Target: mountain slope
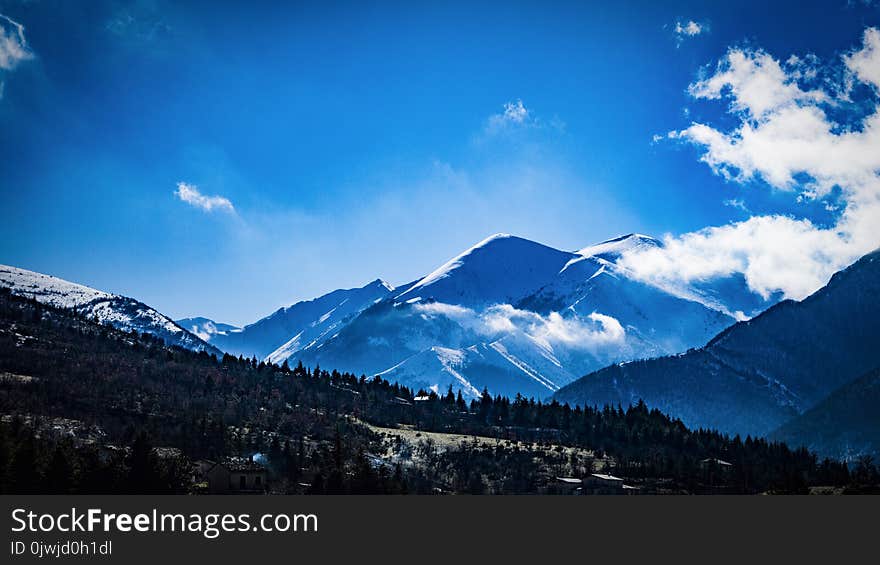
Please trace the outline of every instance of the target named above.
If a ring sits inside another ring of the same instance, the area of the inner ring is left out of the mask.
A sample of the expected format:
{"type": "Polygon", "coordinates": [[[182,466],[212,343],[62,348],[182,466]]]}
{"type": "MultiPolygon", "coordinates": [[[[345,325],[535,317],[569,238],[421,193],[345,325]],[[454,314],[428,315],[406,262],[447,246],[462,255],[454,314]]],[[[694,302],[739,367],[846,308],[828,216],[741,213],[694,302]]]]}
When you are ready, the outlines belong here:
{"type": "Polygon", "coordinates": [[[10,266],[0,265],[0,287],[9,288],[13,294],[33,299],[57,307],[70,309],[99,323],[106,324],[125,331],[135,331],[152,334],[164,340],[167,344],[179,346],[192,350],[218,354],[220,351],[152,308],[134,299],[101,291],[51,276],[10,266]]]}
{"type": "Polygon", "coordinates": [[[863,455],[870,455],[876,459],[880,458],[880,387],[880,367],[836,390],[814,407],[787,423],[771,434],[772,439],[783,441],[792,446],[804,446],[822,456],[853,462],[863,455]]]}
{"type": "Polygon", "coordinates": [[[642,399],[651,406],[681,418],[689,426],[707,426],[738,433],[766,434],[819,402],[834,390],[878,364],[880,325],[880,251],[875,251],[833,276],[829,284],[801,302],[785,301],[774,306],[751,320],[738,323],[722,332],[703,348],[679,356],[614,365],[588,375],[560,390],[554,397],[561,402],[584,404],[627,404],[642,399]]]}
{"type": "Polygon", "coordinates": [[[278,310],[272,314],[240,329],[213,336],[210,343],[234,355],[255,356],[262,359],[267,357],[274,362],[282,363],[293,352],[306,347],[332,333],[364,309],[391,294],[393,288],[379,278],[360,288],[337,290],[310,301],[303,301],[278,310]]]}

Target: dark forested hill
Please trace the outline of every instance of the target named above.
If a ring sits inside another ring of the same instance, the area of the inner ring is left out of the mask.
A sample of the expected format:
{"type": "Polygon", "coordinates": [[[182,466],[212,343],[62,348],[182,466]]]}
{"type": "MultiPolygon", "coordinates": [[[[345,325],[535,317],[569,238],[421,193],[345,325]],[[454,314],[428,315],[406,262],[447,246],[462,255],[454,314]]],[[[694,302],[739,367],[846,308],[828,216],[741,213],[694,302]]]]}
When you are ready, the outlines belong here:
{"type": "Polygon", "coordinates": [[[821,455],[843,460],[854,461],[865,454],[880,460],[880,367],[837,389],[827,398],[800,416],[787,423],[770,435],[791,445],[805,446],[821,455]]]}
{"type": "Polygon", "coordinates": [[[829,284],[801,302],[787,301],[777,304],[753,319],[739,323],[722,332],[704,347],[678,356],[615,365],[590,374],[563,388],[554,396],[558,401],[584,405],[629,404],[642,398],[650,406],[681,418],[688,426],[713,428],[733,433],[765,435],[824,399],[832,392],[880,363],[880,252],[875,251],[833,276],[829,284]]]}

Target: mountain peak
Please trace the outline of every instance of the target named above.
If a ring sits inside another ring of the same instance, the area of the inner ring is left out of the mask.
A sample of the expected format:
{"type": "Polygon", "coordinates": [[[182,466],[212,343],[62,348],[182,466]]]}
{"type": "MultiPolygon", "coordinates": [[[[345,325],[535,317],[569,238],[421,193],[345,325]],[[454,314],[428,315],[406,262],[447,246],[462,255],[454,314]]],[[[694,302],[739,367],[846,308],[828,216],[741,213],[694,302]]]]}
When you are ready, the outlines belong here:
{"type": "Polygon", "coordinates": [[[448,261],[416,283],[397,297],[432,297],[439,301],[469,305],[512,302],[534,291],[552,274],[557,272],[574,255],[529,240],[508,234],[499,233],[486,238],[448,261]]]}
{"type": "Polygon", "coordinates": [[[523,239],[512,235],[512,234],[500,232],[489,236],[472,247],[471,249],[482,247],[494,241],[504,239],[512,238],[519,239],[523,239]]]}
{"type": "Polygon", "coordinates": [[[625,252],[640,249],[646,249],[654,247],[662,247],[662,243],[658,240],[652,237],[646,235],[635,233],[631,233],[625,235],[610,239],[591,246],[586,247],[576,252],[577,254],[585,257],[598,256],[606,256],[603,258],[616,258],[625,252]]]}
{"type": "Polygon", "coordinates": [[[381,287],[385,289],[390,292],[395,290],[395,287],[386,281],[380,278],[378,278],[365,285],[365,288],[370,287],[370,288],[375,287],[381,287]]]}

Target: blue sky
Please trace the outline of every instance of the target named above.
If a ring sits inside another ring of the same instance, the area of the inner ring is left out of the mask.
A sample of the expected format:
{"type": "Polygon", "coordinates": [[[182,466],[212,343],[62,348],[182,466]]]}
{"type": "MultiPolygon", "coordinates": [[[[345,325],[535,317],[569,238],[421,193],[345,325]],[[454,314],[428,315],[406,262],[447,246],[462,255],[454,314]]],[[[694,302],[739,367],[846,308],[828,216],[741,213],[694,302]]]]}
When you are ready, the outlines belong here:
{"type": "MultiPolygon", "coordinates": [[[[866,29],[880,25],[879,3],[859,1],[744,3],[697,2],[533,3],[330,3],[62,2],[0,1],[6,57],[0,48],[0,261],[138,298],[174,317],[204,315],[223,322],[249,323],[282,305],[381,277],[395,285],[413,280],[493,232],[508,232],[563,249],[575,249],[628,232],[675,236],[773,214],[811,221],[813,229],[840,225],[839,180],[818,198],[799,198],[822,172],[797,172],[794,189],[769,179],[771,166],[756,166],[749,178],[724,177],[739,162],[715,152],[687,126],[696,121],[730,133],[745,119],[723,100],[689,93],[687,87],[711,75],[730,48],[822,61],[820,76],[831,81],[843,55],[860,47],[866,29]],[[699,161],[708,153],[717,159],[713,167],[699,161]]],[[[842,102],[823,107],[843,127],[855,126],[876,107],[868,78],[842,102]]],[[[775,285],[799,291],[790,281],[755,281],[755,291],[775,285]]],[[[743,273],[761,263],[745,258],[743,273]]]]}

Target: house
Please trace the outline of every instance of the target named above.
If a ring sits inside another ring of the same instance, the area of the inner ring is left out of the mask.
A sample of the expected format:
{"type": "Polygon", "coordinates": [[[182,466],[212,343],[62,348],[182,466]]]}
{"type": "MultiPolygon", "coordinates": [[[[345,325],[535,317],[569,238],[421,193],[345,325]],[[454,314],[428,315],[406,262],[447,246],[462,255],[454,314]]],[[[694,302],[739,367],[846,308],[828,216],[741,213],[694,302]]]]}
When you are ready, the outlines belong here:
{"type": "Polygon", "coordinates": [[[267,485],[267,468],[262,464],[247,458],[235,457],[227,457],[217,462],[211,461],[199,461],[199,469],[207,484],[207,491],[213,493],[248,493],[253,494],[265,492],[267,485]]]}
{"type": "Polygon", "coordinates": [[[583,479],[582,493],[587,494],[634,494],[640,489],[624,484],[624,479],[609,474],[593,473],[583,479]]]}
{"type": "Polygon", "coordinates": [[[560,494],[579,494],[582,489],[583,482],[581,479],[568,477],[556,477],[554,486],[553,487],[553,491],[560,494]]]}
{"type": "Polygon", "coordinates": [[[700,461],[700,467],[704,469],[710,469],[714,468],[728,470],[733,467],[732,463],[720,459],[714,458],[708,458],[700,461]]]}
{"type": "Polygon", "coordinates": [[[734,468],[732,464],[723,460],[715,458],[708,458],[700,461],[699,466],[703,473],[703,480],[711,487],[715,485],[718,481],[723,479],[731,474],[734,468]]]}

